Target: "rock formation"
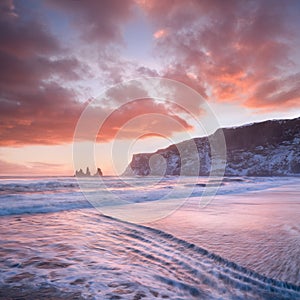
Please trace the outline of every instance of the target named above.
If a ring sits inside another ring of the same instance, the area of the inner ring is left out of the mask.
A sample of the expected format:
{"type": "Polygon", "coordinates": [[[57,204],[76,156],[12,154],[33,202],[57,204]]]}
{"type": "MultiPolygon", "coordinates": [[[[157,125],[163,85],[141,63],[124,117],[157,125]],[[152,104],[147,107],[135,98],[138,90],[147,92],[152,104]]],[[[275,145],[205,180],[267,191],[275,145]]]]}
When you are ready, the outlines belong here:
{"type": "Polygon", "coordinates": [[[97,168],[97,172],[93,175],[96,176],[103,176],[103,174],[100,168],[97,168]]]}
{"type": "MultiPolygon", "coordinates": [[[[78,177],[92,177],[91,173],[89,169],[89,167],[86,168],[86,173],[84,173],[82,169],[76,170],[75,175],[73,176],[78,177]]],[[[100,168],[97,168],[97,170],[95,174],[92,176],[103,176],[103,174],[100,168]]]]}
{"type": "MultiPolygon", "coordinates": [[[[227,152],[225,175],[230,176],[273,176],[300,175],[300,117],[292,120],[277,120],[267,121],[236,127],[223,129],[226,142],[227,152]]],[[[214,138],[220,129],[218,129],[214,134],[209,137],[202,137],[193,139],[198,151],[198,157],[196,158],[189,154],[188,146],[192,140],[172,145],[165,149],[161,149],[153,153],[145,153],[133,155],[132,160],[123,175],[128,176],[166,175],[179,175],[182,169],[185,169],[185,175],[195,175],[194,169],[196,164],[200,161],[200,166],[199,175],[206,176],[209,174],[211,167],[211,153],[209,143],[209,138],[214,138]],[[150,164],[149,162],[154,155],[160,155],[162,160],[165,162],[164,175],[161,169],[162,163],[150,164]],[[186,150],[185,160],[181,161],[178,148],[186,150]]]]}

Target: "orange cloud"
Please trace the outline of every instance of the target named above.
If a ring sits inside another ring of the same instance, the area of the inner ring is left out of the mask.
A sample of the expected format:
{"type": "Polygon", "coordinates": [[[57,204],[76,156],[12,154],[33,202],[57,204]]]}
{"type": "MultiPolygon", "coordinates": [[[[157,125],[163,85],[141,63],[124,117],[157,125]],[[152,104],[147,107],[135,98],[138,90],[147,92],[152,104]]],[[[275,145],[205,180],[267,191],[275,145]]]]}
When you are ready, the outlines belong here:
{"type": "Polygon", "coordinates": [[[167,30],[163,29],[159,29],[161,30],[156,31],[153,35],[155,39],[159,39],[165,37],[167,34],[167,30]]]}
{"type": "MultiPolygon", "coordinates": [[[[0,6],[0,146],[19,146],[27,144],[54,144],[71,142],[77,121],[85,106],[79,101],[87,84],[80,80],[93,69],[92,84],[101,83],[101,87],[137,76],[159,76],[179,81],[194,89],[207,99],[211,97],[219,101],[238,102],[242,105],[254,109],[280,110],[300,106],[299,73],[300,57],[294,50],[300,42],[298,31],[300,23],[297,13],[300,4],[291,1],[292,5],[287,5],[281,1],[268,0],[243,2],[236,0],[229,1],[193,0],[188,1],[174,0],[138,0],[68,1],[48,0],[36,7],[38,14],[27,14],[29,9],[17,1],[5,0],[0,6]],[[144,15],[154,28],[160,28],[154,33],[155,59],[160,58],[158,71],[147,67],[147,60],[144,65],[127,60],[118,51],[124,41],[122,35],[125,23],[136,15],[135,4],[144,10],[144,15]],[[71,23],[64,30],[69,31],[71,38],[67,41],[47,17],[49,8],[60,11],[55,17],[62,16],[71,23]],[[77,53],[89,53],[82,57],[77,53]]],[[[187,130],[191,129],[177,107],[162,106],[154,102],[131,104],[127,110],[117,110],[104,127],[103,140],[110,140],[130,118],[135,118],[139,115],[157,112],[178,121],[187,130]]],[[[198,117],[201,113],[201,103],[181,95],[179,104],[185,104],[198,117]]],[[[177,129],[168,127],[167,123],[156,122],[153,127],[160,126],[166,135],[174,133],[177,129]]],[[[106,114],[105,106],[111,103],[104,103],[99,113],[106,114]]],[[[136,131],[144,129],[145,124],[139,123],[136,127],[136,131]]],[[[121,93],[120,97],[130,97],[121,93]]]]}
{"type": "Polygon", "coordinates": [[[3,175],[16,175],[14,174],[23,175],[41,175],[41,174],[45,175],[45,174],[49,175],[53,174],[56,175],[60,174],[64,175],[69,173],[70,175],[71,173],[71,169],[66,168],[66,166],[62,164],[57,164],[41,162],[30,162],[25,165],[26,164],[13,163],[0,159],[0,174],[3,175]]]}
{"type": "MultiPolygon", "coordinates": [[[[161,56],[164,67],[161,74],[167,78],[186,77],[185,81],[194,87],[198,85],[202,95],[212,96],[216,101],[234,101],[251,108],[268,107],[278,110],[300,105],[299,99],[300,94],[298,89],[282,80],[278,81],[276,94],[272,95],[257,97],[261,92],[262,87],[282,76],[296,76],[295,67],[300,65],[300,57],[290,51],[299,44],[299,35],[295,32],[300,25],[299,18],[280,1],[254,1],[247,3],[235,0],[231,1],[215,1],[205,0],[201,1],[193,0],[189,1],[169,0],[164,1],[154,0],[150,0],[139,3],[157,28],[168,28],[168,33],[156,46],[157,53],[161,56]]],[[[158,39],[163,32],[157,31],[158,39]]],[[[300,8],[294,1],[295,9],[300,8]]]]}
{"type": "Polygon", "coordinates": [[[299,106],[300,100],[300,88],[299,84],[300,80],[300,72],[294,75],[270,80],[271,81],[264,82],[258,85],[255,91],[249,99],[245,103],[248,107],[253,108],[258,108],[262,109],[266,111],[272,111],[275,107],[279,105],[284,108],[288,109],[294,107],[299,106]]]}
{"type": "MultiPolygon", "coordinates": [[[[175,112],[172,107],[165,105],[162,103],[158,103],[151,99],[140,99],[128,103],[115,110],[104,122],[98,134],[98,141],[111,141],[118,133],[120,138],[131,138],[141,134],[145,137],[160,135],[171,137],[175,132],[188,131],[194,129],[177,111],[175,112]],[[131,127],[125,126],[128,121],[132,121],[131,127]]],[[[185,113],[182,110],[181,108],[181,113],[185,113]]]]}

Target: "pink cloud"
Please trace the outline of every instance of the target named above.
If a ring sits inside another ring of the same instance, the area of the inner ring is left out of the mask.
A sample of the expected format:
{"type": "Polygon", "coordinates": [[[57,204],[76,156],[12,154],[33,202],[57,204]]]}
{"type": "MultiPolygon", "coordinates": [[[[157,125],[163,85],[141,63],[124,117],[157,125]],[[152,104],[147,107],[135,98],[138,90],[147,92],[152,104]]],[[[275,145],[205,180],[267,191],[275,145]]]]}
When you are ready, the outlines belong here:
{"type": "Polygon", "coordinates": [[[86,66],[74,57],[63,56],[62,47],[58,41],[42,23],[37,19],[24,20],[22,15],[15,15],[13,1],[7,1],[6,9],[0,8],[0,127],[0,146],[17,146],[27,144],[50,144],[71,142],[76,122],[84,106],[78,99],[77,93],[72,89],[64,87],[63,83],[78,80],[86,71],[86,66]]]}
{"type": "Polygon", "coordinates": [[[101,128],[98,135],[98,141],[109,141],[114,139],[116,135],[121,132],[120,138],[130,138],[135,137],[142,133],[148,137],[154,135],[158,135],[156,133],[166,136],[171,136],[176,132],[192,130],[192,126],[178,114],[178,111],[174,111],[172,106],[168,106],[163,103],[158,103],[151,99],[141,99],[133,101],[121,106],[116,110],[106,119],[101,128]],[[134,121],[134,127],[124,129],[124,127],[128,121],[134,121]],[[160,115],[157,119],[154,114],[160,115]],[[173,123],[173,127],[169,125],[173,123]],[[174,122],[170,123],[172,119],[174,122]],[[178,124],[175,127],[174,124],[178,124]],[[148,134],[149,131],[152,134],[148,134]]]}
{"type": "MultiPolygon", "coordinates": [[[[99,70],[99,74],[92,74],[94,80],[99,78],[108,86],[136,76],[159,76],[176,80],[190,86],[206,98],[213,98],[219,101],[235,102],[253,109],[274,109],[279,110],[299,106],[299,74],[295,71],[300,64],[299,57],[290,54],[295,44],[300,44],[298,32],[291,30],[299,27],[294,19],[290,18],[291,10],[288,4],[292,4],[299,8],[294,0],[284,2],[275,0],[271,1],[207,0],[198,1],[164,0],[126,1],[110,0],[100,1],[48,0],[38,6],[42,15],[25,15],[21,5],[10,0],[5,0],[0,3],[0,144],[5,146],[31,144],[54,144],[71,142],[78,118],[86,105],[80,101],[80,80],[92,72],[85,62],[99,70]],[[152,40],[155,46],[154,58],[158,60],[160,68],[156,70],[145,62],[141,64],[126,59],[118,48],[122,46],[124,26],[135,14],[136,5],[143,9],[148,21],[152,23],[154,35],[158,38],[152,40]],[[55,17],[62,14],[69,30],[76,31],[75,35],[82,44],[85,51],[69,49],[63,36],[56,36],[47,24],[48,13],[45,8],[54,10],[55,17]],[[90,49],[94,56],[90,55],[90,49]]],[[[157,112],[174,119],[187,130],[191,129],[178,110],[177,106],[162,106],[150,101],[138,104],[132,104],[126,114],[121,110],[117,110],[111,117],[103,131],[105,140],[110,140],[128,120],[142,114],[157,112]]],[[[200,102],[180,95],[177,105],[187,105],[191,111],[199,116],[203,113],[200,102]]],[[[168,128],[167,123],[157,123],[166,135],[172,135],[178,129],[168,128]]],[[[112,104],[121,105],[125,97],[129,98],[133,95],[119,95],[112,104]]],[[[99,113],[105,114],[105,106],[111,103],[104,103],[99,113]]],[[[145,124],[139,123],[135,130],[141,130],[145,124]]]]}
{"type": "Polygon", "coordinates": [[[15,11],[15,7],[13,1],[14,0],[2,0],[0,3],[0,14],[1,18],[6,19],[8,19],[15,18],[17,15],[15,11]]]}
{"type": "Polygon", "coordinates": [[[64,1],[56,0],[47,0],[48,4],[55,8],[64,11],[69,16],[70,16],[74,26],[78,30],[82,33],[82,38],[87,41],[94,43],[95,42],[100,42],[106,44],[115,41],[122,41],[122,30],[120,25],[129,20],[133,13],[133,8],[134,2],[130,0],[124,0],[120,1],[116,0],[105,0],[97,1],[93,0],[79,1],[68,0],[64,1]]]}
{"type": "Polygon", "coordinates": [[[67,170],[71,175],[71,171],[65,166],[61,164],[57,164],[38,162],[30,162],[27,164],[12,163],[2,159],[0,159],[0,173],[2,176],[5,175],[13,175],[17,174],[22,176],[31,175],[29,176],[35,175],[48,174],[46,175],[53,174],[61,174],[65,175],[67,170]]]}
{"type": "Polygon", "coordinates": [[[48,84],[35,93],[31,91],[26,94],[16,95],[9,95],[10,99],[1,101],[0,122],[0,145],[5,146],[16,146],[32,144],[58,144],[71,142],[76,123],[84,107],[85,106],[74,100],[75,96],[72,91],[60,87],[54,84],[48,84]]]}
{"type": "Polygon", "coordinates": [[[167,35],[167,30],[165,29],[160,29],[158,30],[153,34],[154,38],[158,39],[163,37],[167,35]]]}
{"type": "Polygon", "coordinates": [[[19,58],[31,56],[34,54],[40,54],[47,55],[56,53],[60,50],[60,46],[57,40],[48,32],[46,30],[42,24],[40,24],[35,20],[31,20],[27,22],[20,22],[18,18],[14,18],[7,20],[1,18],[0,23],[0,38],[1,42],[0,47],[0,51],[13,55],[19,58]]]}
{"type": "Polygon", "coordinates": [[[274,79],[263,83],[258,86],[252,96],[246,102],[246,106],[253,108],[257,107],[261,109],[268,110],[272,111],[276,106],[282,106],[286,108],[291,108],[299,105],[300,99],[300,84],[299,86],[300,78],[300,73],[291,76],[274,79]]]}
{"type": "MultiPolygon", "coordinates": [[[[290,51],[297,39],[299,43],[299,36],[291,29],[296,27],[295,20],[291,18],[291,11],[286,3],[279,1],[252,1],[247,2],[235,1],[207,1],[168,1],[151,0],[138,2],[157,28],[168,28],[168,34],[157,40],[156,52],[164,64],[164,69],[161,73],[170,78],[176,78],[176,74],[180,74],[182,78],[187,77],[195,80],[189,83],[188,78],[184,79],[185,83],[189,84],[203,95],[211,96],[219,101],[232,101],[239,102],[243,105],[249,105],[262,84],[267,83],[275,79],[280,75],[291,71],[291,66],[300,64],[299,58],[290,56],[290,51]],[[188,75],[192,73],[193,77],[188,75]]],[[[281,81],[276,88],[280,89],[277,94],[282,96],[282,100],[278,99],[274,108],[279,109],[293,102],[286,100],[290,94],[294,97],[299,91],[281,81]]],[[[269,105],[270,101],[265,98],[256,101],[256,107],[269,105]]],[[[294,106],[300,105],[293,101],[294,106]]],[[[297,4],[291,0],[289,3],[297,4]]]]}

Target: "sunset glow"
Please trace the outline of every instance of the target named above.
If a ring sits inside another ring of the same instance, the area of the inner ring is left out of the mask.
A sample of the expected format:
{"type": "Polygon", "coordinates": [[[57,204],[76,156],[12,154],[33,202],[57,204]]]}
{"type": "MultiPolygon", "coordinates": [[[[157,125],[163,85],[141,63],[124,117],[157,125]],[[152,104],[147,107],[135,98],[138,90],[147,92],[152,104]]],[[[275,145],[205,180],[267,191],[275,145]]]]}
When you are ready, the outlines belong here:
{"type": "Polygon", "coordinates": [[[180,299],[184,300],[215,299],[300,299],[300,30],[300,0],[0,0],[0,230],[1,234],[0,261],[0,299],[54,299],[58,300],[77,299],[180,299]]]}
{"type": "MultiPolygon", "coordinates": [[[[300,115],[300,90],[299,21],[300,2],[291,0],[285,1],[270,0],[264,1],[173,1],[169,0],[121,1],[69,1],[51,0],[39,1],[3,0],[0,5],[0,86],[1,90],[0,107],[0,157],[1,175],[18,174],[69,175],[73,173],[72,158],[72,143],[77,122],[88,103],[109,88],[121,82],[144,76],[168,78],[186,84],[203,96],[214,111],[221,126],[232,126],[274,118],[292,118],[300,115]]],[[[114,141],[116,135],[128,121],[142,115],[158,113],[174,119],[182,125],[181,129],[169,127],[167,122],[156,123],[154,119],[146,124],[141,119],[135,123],[135,131],[145,133],[147,137],[138,147],[139,151],[153,151],[166,145],[166,140],[175,143],[181,141],[183,128],[192,136],[198,136],[200,132],[195,132],[192,120],[177,111],[175,107],[157,103],[154,98],[136,102],[122,108],[117,103],[129,95],[112,95],[100,104],[99,114],[105,114],[112,105],[117,108],[104,125],[101,136],[97,139],[97,147],[102,158],[96,157],[106,174],[114,174],[114,167],[108,160],[109,153],[104,153],[114,141]],[[162,131],[165,138],[160,139],[144,132],[145,128],[152,130],[151,123],[162,131]]],[[[200,120],[205,117],[205,112],[198,103],[193,103],[192,110],[200,120]]],[[[134,134],[123,132],[123,140],[130,140],[134,134]]],[[[127,165],[127,161],[116,166],[119,171],[127,165]]],[[[132,147],[128,154],[128,160],[135,151],[132,147]]]]}

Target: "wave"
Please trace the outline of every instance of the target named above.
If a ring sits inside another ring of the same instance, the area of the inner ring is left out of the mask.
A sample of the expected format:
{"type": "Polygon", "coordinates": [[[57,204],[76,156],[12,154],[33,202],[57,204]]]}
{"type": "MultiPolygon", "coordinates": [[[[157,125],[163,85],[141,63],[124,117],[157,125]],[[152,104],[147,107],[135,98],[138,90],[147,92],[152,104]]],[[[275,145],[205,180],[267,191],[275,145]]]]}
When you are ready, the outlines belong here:
{"type": "MultiPolygon", "coordinates": [[[[218,290],[220,286],[225,285],[227,290],[243,291],[251,295],[255,295],[262,299],[300,299],[300,286],[268,277],[240,265],[205,249],[174,236],[158,229],[142,225],[135,225],[140,229],[136,230],[132,229],[128,235],[131,239],[150,245],[142,248],[153,249],[153,245],[163,248],[161,252],[154,255],[137,250],[146,258],[168,266],[179,265],[187,271],[194,283],[198,282],[199,286],[207,285],[211,288],[218,290]],[[172,263],[168,264],[164,259],[169,259],[169,256],[164,254],[164,245],[172,246],[177,255],[172,257],[172,263]],[[202,268],[206,272],[201,272],[202,268]]],[[[197,287],[197,284],[192,284],[175,279],[171,279],[160,275],[155,275],[156,279],[170,286],[174,286],[187,291],[194,297],[204,299],[211,296],[203,289],[197,287]]]]}
{"type": "MultiPolygon", "coordinates": [[[[81,293],[84,299],[230,299],[300,299],[300,286],[270,278],[255,272],[205,249],[163,231],[148,226],[132,224],[99,214],[93,211],[88,212],[79,210],[66,212],[62,215],[58,214],[51,215],[46,218],[41,215],[26,217],[10,218],[10,224],[3,233],[3,239],[0,251],[2,259],[0,265],[2,272],[0,281],[9,286],[14,286],[24,284],[34,288],[39,287],[46,282],[61,290],[81,293]],[[22,243],[18,243],[19,237],[23,237],[22,243]]],[[[3,220],[2,225],[6,226],[8,220],[3,220]]]]}
{"type": "MultiPolygon", "coordinates": [[[[92,206],[87,200],[100,199],[101,205],[111,205],[115,198],[120,199],[121,203],[130,204],[153,201],[154,206],[156,200],[165,199],[178,199],[186,197],[185,187],[195,187],[188,197],[196,199],[202,196],[205,187],[213,188],[214,182],[207,182],[207,178],[197,178],[199,181],[194,184],[195,178],[185,177],[179,185],[177,178],[164,178],[157,182],[157,179],[149,178],[126,178],[126,183],[117,177],[106,177],[102,183],[98,180],[93,178],[84,179],[84,189],[76,179],[71,177],[69,178],[55,178],[25,179],[11,179],[5,180],[0,183],[0,215],[10,215],[36,213],[42,213],[72,210],[82,208],[89,208],[92,206]]],[[[299,179],[287,178],[243,178],[224,178],[222,185],[216,195],[230,195],[267,189],[287,183],[292,184],[299,184],[299,179]]]]}
{"type": "Polygon", "coordinates": [[[66,182],[60,181],[54,180],[56,181],[41,181],[29,183],[28,182],[24,183],[12,183],[0,184],[0,194],[4,194],[25,193],[32,193],[51,192],[55,193],[67,190],[73,190],[77,188],[78,190],[79,186],[76,182],[66,182]]]}

